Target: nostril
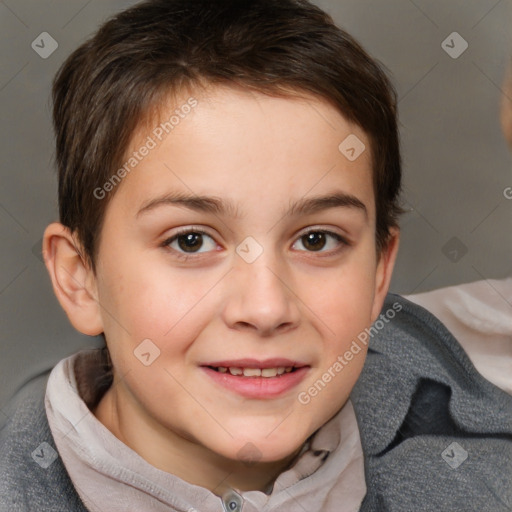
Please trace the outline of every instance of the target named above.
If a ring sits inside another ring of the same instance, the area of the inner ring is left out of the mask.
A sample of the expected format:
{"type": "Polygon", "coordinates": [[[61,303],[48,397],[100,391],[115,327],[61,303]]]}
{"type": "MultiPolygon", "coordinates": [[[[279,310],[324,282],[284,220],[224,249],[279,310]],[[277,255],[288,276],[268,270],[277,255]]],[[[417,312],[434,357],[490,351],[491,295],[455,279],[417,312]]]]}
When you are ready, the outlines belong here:
{"type": "Polygon", "coordinates": [[[241,321],[237,323],[240,326],[244,328],[250,328],[255,327],[251,324],[247,322],[241,321]]]}

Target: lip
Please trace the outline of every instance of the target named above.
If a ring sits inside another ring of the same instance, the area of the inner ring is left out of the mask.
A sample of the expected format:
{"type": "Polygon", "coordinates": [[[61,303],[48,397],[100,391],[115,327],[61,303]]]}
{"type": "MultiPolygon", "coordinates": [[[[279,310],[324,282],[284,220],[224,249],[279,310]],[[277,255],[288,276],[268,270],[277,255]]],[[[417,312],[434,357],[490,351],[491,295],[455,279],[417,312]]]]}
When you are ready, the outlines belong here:
{"type": "Polygon", "coordinates": [[[309,372],[311,366],[288,359],[275,358],[263,360],[246,359],[218,361],[199,366],[210,379],[218,385],[240,396],[251,399],[273,399],[284,395],[300,384],[309,372]],[[220,373],[210,367],[264,368],[287,367],[291,366],[296,367],[294,371],[274,377],[246,377],[234,376],[229,373],[220,373]]]}

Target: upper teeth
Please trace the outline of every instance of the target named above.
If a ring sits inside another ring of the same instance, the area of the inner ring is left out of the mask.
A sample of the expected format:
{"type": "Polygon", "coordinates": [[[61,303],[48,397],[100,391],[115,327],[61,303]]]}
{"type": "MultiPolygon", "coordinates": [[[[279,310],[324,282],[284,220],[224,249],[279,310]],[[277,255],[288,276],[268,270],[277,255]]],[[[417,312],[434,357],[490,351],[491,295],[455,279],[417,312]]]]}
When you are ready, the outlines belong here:
{"type": "Polygon", "coordinates": [[[290,373],[294,367],[287,367],[267,368],[263,369],[257,368],[221,367],[218,367],[217,370],[221,373],[226,373],[229,371],[230,375],[239,376],[243,374],[246,377],[275,377],[284,373],[290,373]]]}

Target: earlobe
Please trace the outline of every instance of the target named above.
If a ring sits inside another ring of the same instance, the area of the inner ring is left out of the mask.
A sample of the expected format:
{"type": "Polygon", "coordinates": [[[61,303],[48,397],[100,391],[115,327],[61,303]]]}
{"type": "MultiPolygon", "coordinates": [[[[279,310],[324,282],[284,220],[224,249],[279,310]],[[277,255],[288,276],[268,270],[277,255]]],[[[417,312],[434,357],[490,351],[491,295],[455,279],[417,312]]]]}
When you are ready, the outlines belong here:
{"type": "Polygon", "coordinates": [[[400,235],[400,230],[397,228],[391,228],[388,243],[382,250],[376,272],[375,293],[374,302],[372,310],[372,322],[376,320],[381,311],[386,295],[388,292],[395,263],[398,251],[400,235]]]}
{"type": "Polygon", "coordinates": [[[55,294],[71,323],[77,330],[87,335],[97,335],[103,332],[103,328],[99,304],[97,299],[96,282],[94,274],[85,262],[77,246],[75,238],[68,228],[59,223],[52,223],[46,228],[43,239],[43,254],[46,266],[50,276],[55,294]]]}

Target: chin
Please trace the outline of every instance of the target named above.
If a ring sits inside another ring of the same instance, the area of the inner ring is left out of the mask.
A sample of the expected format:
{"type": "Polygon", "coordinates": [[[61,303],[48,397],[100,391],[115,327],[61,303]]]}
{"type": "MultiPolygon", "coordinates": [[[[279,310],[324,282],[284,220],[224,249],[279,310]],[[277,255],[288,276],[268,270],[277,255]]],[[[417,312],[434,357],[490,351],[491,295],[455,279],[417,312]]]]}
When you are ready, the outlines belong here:
{"type": "Polygon", "coordinates": [[[290,438],[284,439],[276,439],[271,441],[263,437],[264,438],[249,440],[251,439],[238,440],[234,442],[229,451],[229,458],[246,463],[248,465],[263,463],[272,463],[281,461],[293,455],[300,450],[307,437],[290,440],[290,438]],[[239,447],[234,453],[232,450],[233,446],[239,447]]]}

